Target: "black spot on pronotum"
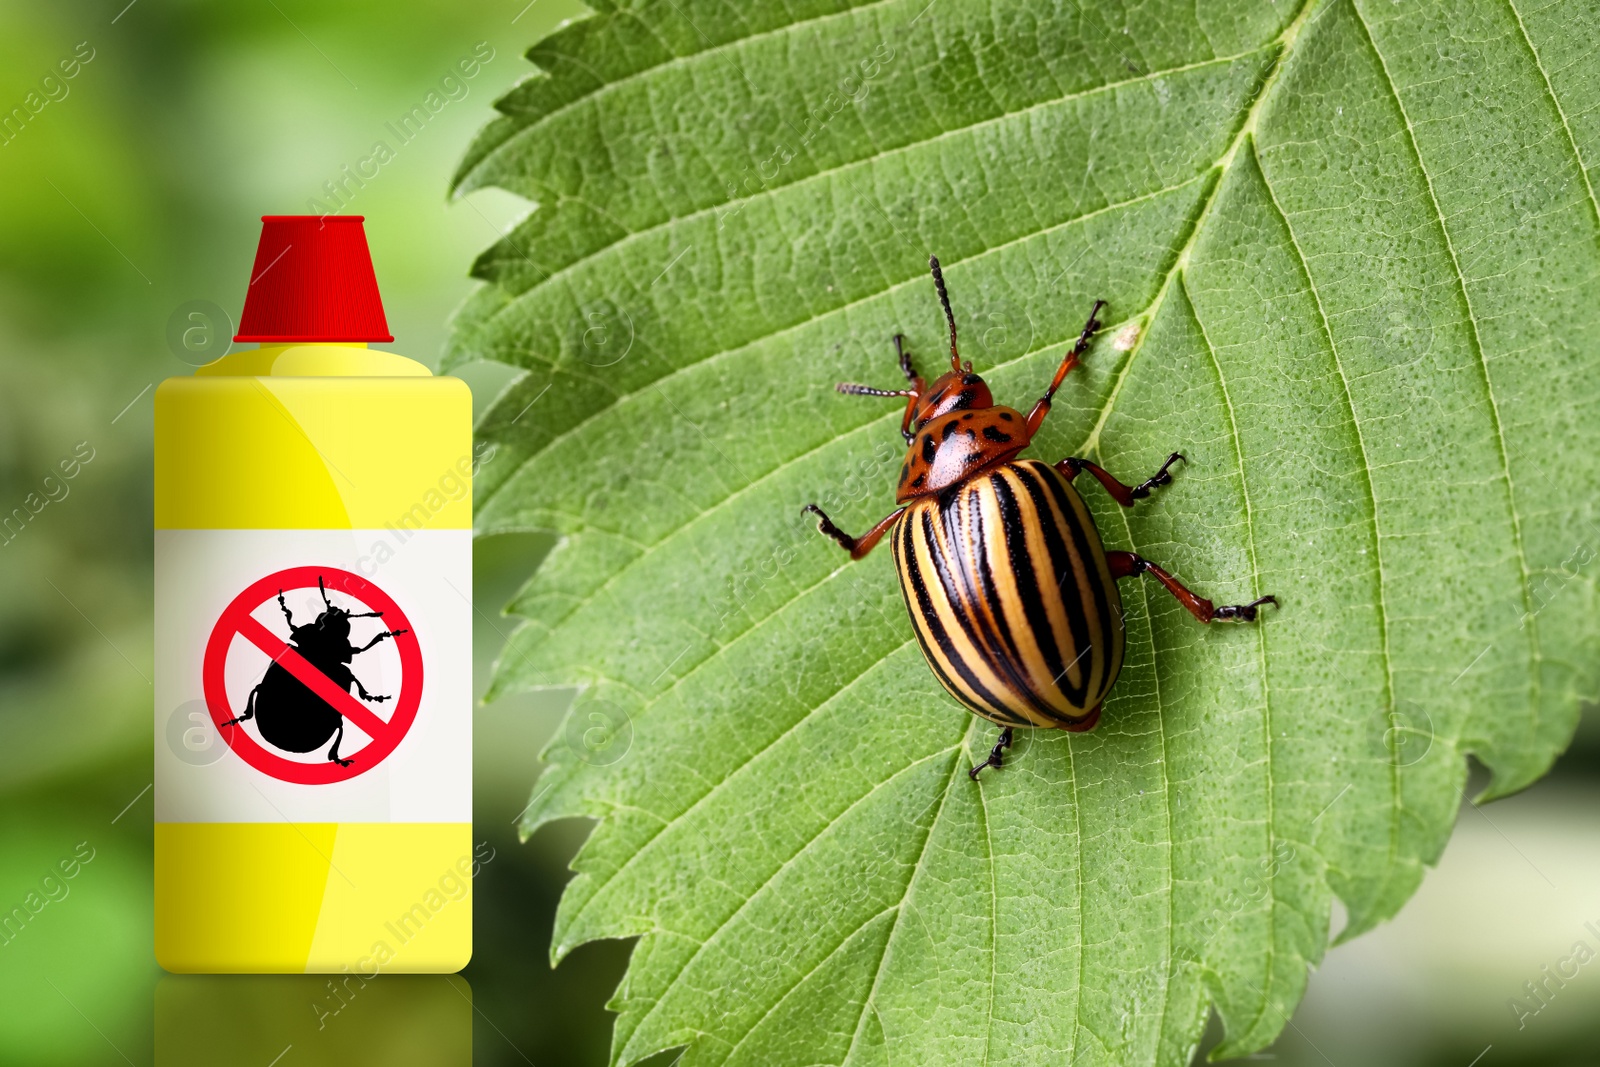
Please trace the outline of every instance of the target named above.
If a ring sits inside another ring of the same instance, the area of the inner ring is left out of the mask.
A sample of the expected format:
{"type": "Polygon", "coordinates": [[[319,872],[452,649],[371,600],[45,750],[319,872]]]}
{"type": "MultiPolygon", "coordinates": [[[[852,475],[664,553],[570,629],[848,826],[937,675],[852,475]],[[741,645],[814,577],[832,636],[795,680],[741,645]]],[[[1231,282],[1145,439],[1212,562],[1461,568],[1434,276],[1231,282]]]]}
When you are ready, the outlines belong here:
{"type": "Polygon", "coordinates": [[[899,482],[903,485],[908,479],[910,475],[910,470],[909,463],[903,464],[899,482]]]}
{"type": "Polygon", "coordinates": [[[1008,412],[1003,411],[998,413],[999,418],[1004,421],[1013,421],[1013,416],[1008,412]]]}
{"type": "Polygon", "coordinates": [[[987,426],[983,428],[983,434],[985,438],[993,442],[1000,443],[1011,442],[1012,436],[1003,432],[994,426],[987,426]]]}
{"type": "Polygon", "coordinates": [[[924,433],[922,436],[922,457],[924,462],[932,462],[937,452],[938,446],[931,433],[924,433]]]}
{"type": "Polygon", "coordinates": [[[961,381],[964,386],[971,386],[979,384],[982,378],[974,374],[966,374],[961,381]]]}
{"type": "Polygon", "coordinates": [[[969,413],[962,416],[962,420],[963,422],[971,420],[974,416],[974,414],[969,412],[969,413]]]}
{"type": "Polygon", "coordinates": [[[912,483],[912,488],[919,488],[925,484],[926,480],[926,472],[919,473],[912,483]]]}
{"type": "Polygon", "coordinates": [[[952,420],[944,425],[942,432],[942,439],[947,439],[959,429],[956,421],[952,420]]]}

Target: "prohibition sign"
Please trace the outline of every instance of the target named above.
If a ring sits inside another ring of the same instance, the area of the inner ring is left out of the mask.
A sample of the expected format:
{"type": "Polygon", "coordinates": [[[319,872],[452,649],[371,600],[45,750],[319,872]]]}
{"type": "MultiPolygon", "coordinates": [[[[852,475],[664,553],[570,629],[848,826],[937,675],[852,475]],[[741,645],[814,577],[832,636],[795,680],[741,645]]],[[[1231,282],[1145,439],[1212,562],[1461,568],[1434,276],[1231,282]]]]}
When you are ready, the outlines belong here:
{"type": "Polygon", "coordinates": [[[204,654],[202,676],[206,704],[219,733],[236,754],[259,771],[279,780],[308,785],[327,784],[350,779],[377,765],[400,744],[414,721],[422,693],[423,667],[419,643],[411,624],[396,602],[374,584],[350,572],[328,567],[295,567],[267,575],[244,590],[223,611],[213,629],[204,654]],[[321,577],[328,590],[359,602],[365,611],[381,611],[384,629],[409,631],[392,638],[401,661],[401,686],[395,697],[393,714],[385,721],[305,659],[293,646],[255,619],[252,613],[285,591],[316,587],[321,577]],[[236,637],[264,653],[372,740],[347,756],[352,761],[348,767],[332,761],[302,762],[286,758],[258,741],[240,726],[224,729],[223,724],[236,716],[226,690],[225,666],[236,637]]]}

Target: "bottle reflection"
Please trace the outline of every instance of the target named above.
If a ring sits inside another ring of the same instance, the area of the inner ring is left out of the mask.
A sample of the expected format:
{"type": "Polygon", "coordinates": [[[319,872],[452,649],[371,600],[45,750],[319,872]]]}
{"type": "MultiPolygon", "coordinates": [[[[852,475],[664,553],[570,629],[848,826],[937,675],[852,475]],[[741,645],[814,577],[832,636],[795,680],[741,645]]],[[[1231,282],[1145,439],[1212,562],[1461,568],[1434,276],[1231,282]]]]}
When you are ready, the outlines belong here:
{"type": "Polygon", "coordinates": [[[472,1008],[470,984],[458,975],[381,975],[369,979],[356,975],[168,975],[160,977],[155,992],[155,1067],[195,1067],[222,1064],[255,1064],[279,1067],[320,1067],[324,1065],[381,1064],[385,1067],[465,1067],[471,1063],[472,1008]]]}

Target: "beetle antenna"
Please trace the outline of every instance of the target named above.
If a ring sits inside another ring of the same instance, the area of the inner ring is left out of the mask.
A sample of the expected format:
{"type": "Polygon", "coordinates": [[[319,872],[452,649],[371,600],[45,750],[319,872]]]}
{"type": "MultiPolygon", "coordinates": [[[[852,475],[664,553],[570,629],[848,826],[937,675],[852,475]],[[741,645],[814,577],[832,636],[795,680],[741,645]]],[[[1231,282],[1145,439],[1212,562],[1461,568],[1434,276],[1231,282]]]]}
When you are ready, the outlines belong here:
{"type": "Polygon", "coordinates": [[[835,385],[836,392],[847,395],[881,397],[908,397],[916,395],[913,390],[887,390],[849,382],[842,382],[835,385]]]}
{"type": "Polygon", "coordinates": [[[957,331],[950,302],[937,256],[930,256],[930,268],[947,321],[950,335],[951,361],[952,370],[958,371],[962,370],[957,348],[957,331]]]}
{"type": "Polygon", "coordinates": [[[328,610],[332,610],[332,606],[328,599],[324,583],[323,577],[319,574],[319,590],[324,601],[325,605],[328,610]]]}

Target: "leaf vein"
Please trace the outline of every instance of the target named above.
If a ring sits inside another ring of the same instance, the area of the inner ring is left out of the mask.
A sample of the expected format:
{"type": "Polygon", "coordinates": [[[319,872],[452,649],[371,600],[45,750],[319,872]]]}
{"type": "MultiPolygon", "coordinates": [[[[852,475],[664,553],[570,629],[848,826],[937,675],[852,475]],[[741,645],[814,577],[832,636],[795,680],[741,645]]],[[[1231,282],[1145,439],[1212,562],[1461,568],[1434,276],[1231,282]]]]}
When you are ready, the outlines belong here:
{"type": "MultiPolygon", "coordinates": [[[[1261,52],[1264,48],[1256,48],[1234,55],[1189,63],[1039,101],[1016,110],[1000,114],[868,155],[844,161],[835,166],[765,187],[745,197],[734,197],[679,216],[672,216],[639,230],[626,232],[624,236],[578,258],[519,292],[490,316],[490,322],[511,311],[519,301],[567,274],[574,272],[601,255],[675,225],[720,212],[734,205],[746,205],[759,200],[775,197],[778,193],[852,171],[867,170],[874,164],[893,156],[921,149],[945,139],[1001,124],[1022,115],[1075,102],[1082,99],[1206,67],[1228,65],[1261,52]]],[[[1016,240],[1023,240],[1036,234],[1026,234],[1016,240]]],[[[744,345],[763,338],[755,337],[744,345]]],[[[873,293],[864,300],[880,294],[873,293]]]]}
{"type": "MultiPolygon", "coordinates": [[[[724,930],[741,915],[760,894],[797,861],[834,826],[847,817],[850,813],[897,779],[930,761],[959,751],[959,743],[930,753],[900,768],[856,799],[814,835],[805,840],[797,851],[785,860],[753,890],[729,916],[718,924],[714,931],[686,961],[665,987],[670,988],[714,940],[715,934],[724,930]]],[[[916,863],[908,866],[907,893],[924,856],[927,842],[944,807],[941,799],[940,810],[931,821],[916,863]]],[[[639,1021],[634,1030],[637,1034],[662,1002],[663,998],[657,1000],[639,1021]]],[[[905,893],[901,901],[896,907],[904,906],[905,893]]]]}
{"type": "Polygon", "coordinates": [[[984,791],[981,787],[978,791],[979,811],[983,821],[990,889],[990,935],[989,986],[986,1015],[986,1027],[982,1067],[987,1067],[990,1060],[993,1041],[996,991],[998,947],[998,893],[996,865],[992,830],[984,791]]]}
{"type": "Polygon", "coordinates": [[[1505,0],[1513,16],[1530,55],[1541,76],[1545,90],[1562,126],[1568,146],[1572,152],[1579,174],[1583,181],[1598,230],[1600,230],[1600,200],[1596,199],[1596,194],[1567,117],[1556,94],[1549,74],[1528,32],[1514,0],[1505,0]]]}
{"type": "MultiPolygon", "coordinates": [[[[862,1007],[851,1043],[841,1063],[846,1062],[860,1036],[867,1012],[872,1005],[900,923],[927,850],[943,813],[952,785],[959,770],[960,760],[955,759],[940,795],[938,808],[930,822],[921,845],[916,863],[910,866],[906,885],[899,903],[897,914],[876,969],[867,996],[863,998],[862,1007]]],[[[955,751],[960,752],[978,719],[972,715],[972,722],[964,726],[962,742],[955,745],[955,751]]]]}
{"type": "MultiPolygon", "coordinates": [[[[757,343],[844,312],[857,305],[924,281],[926,276],[919,274],[807,321],[752,340],[736,348],[721,351],[673,370],[636,391],[617,394],[615,398],[548,442],[519,462],[515,471],[501,482],[489,499],[508,491],[513,480],[559,442],[578,433],[589,423],[626,402],[638,399],[667,380],[742,351],[757,343]]],[[[690,528],[702,518],[729,504],[750,489],[835,443],[840,438],[830,438],[798,454],[750,481],[682,524],[669,530],[623,567],[623,571],[638,564],[667,541],[690,528]]],[[[1095,210],[1056,225],[992,247],[945,265],[946,272],[954,265],[979,260],[1013,245],[1080,224],[1100,215],[1123,209],[1181,190],[1205,178],[1203,174],[1171,186],[1095,210]]],[[[1023,361],[1062,341],[1054,339],[1010,360],[995,364],[987,373],[993,373],[1023,361]]],[[[875,417],[846,432],[846,436],[898,420],[900,416],[890,413],[875,417]]],[[[600,593],[622,574],[619,570],[589,597],[580,600],[579,606],[600,593]]],[[[594,527],[606,533],[611,532],[603,527],[594,527]]]]}
{"type": "MultiPolygon", "coordinates": [[[[619,88],[669,69],[695,64],[725,47],[739,47],[765,38],[788,33],[835,18],[851,16],[875,7],[886,6],[900,0],[872,0],[868,3],[783,24],[768,30],[733,38],[718,44],[701,35],[707,46],[684,54],[673,54],[667,59],[636,70],[612,81],[607,81],[547,112],[518,129],[493,149],[456,183],[458,189],[476,172],[516,141],[566,112],[619,88]]],[[[666,52],[672,52],[672,46],[655,28],[632,11],[618,10],[607,14],[628,18],[647,29],[666,52]]],[[[538,45],[528,50],[527,59],[537,64],[536,56],[554,56],[567,61],[582,64],[575,56],[553,50],[538,51],[538,45]]],[[[553,77],[550,71],[541,66],[540,73],[530,75],[513,87],[513,91],[537,79],[553,77]]],[[[501,112],[509,117],[516,117],[516,113],[501,112]]]]}
{"type": "MultiPolygon", "coordinates": [[[[1350,380],[1339,352],[1323,302],[1310,269],[1308,258],[1299,242],[1289,217],[1279,201],[1254,144],[1252,150],[1271,204],[1282,224],[1316,309],[1320,326],[1341,385],[1341,396],[1345,403],[1360,458],[1360,469],[1371,519],[1371,539],[1376,613],[1385,677],[1385,695],[1386,719],[1392,724],[1396,706],[1394,666],[1389,636],[1389,614],[1386,600],[1388,587],[1383,560],[1383,537],[1369,451],[1350,387],[1350,380]]],[[[1402,798],[1399,760],[1388,759],[1391,797],[1388,853],[1386,858],[1385,881],[1393,870],[1398,856],[1402,798]]]]}
{"type": "MultiPolygon", "coordinates": [[[[1251,563],[1251,598],[1260,596],[1260,567],[1256,550],[1254,516],[1236,411],[1215,348],[1196,309],[1194,318],[1209,355],[1223,398],[1235,451],[1245,515],[1243,527],[1251,563]]],[[[1273,768],[1272,701],[1264,627],[1253,627],[1257,643],[1262,691],[1262,715],[1265,755],[1262,764],[1265,781],[1267,852],[1268,856],[1276,855],[1277,835],[1275,803],[1276,793],[1273,768]]],[[[1265,879],[1268,901],[1268,938],[1266,948],[1266,973],[1260,1006],[1244,1033],[1252,1034],[1270,1003],[1277,953],[1278,870],[1274,869],[1265,879]]],[[[1191,295],[1189,301],[1191,308],[1195,306],[1191,295]]]]}
{"type": "Polygon", "coordinates": [[[1504,430],[1477,319],[1464,275],[1430,175],[1423,160],[1412,122],[1383,55],[1358,5],[1352,1],[1351,6],[1368,45],[1377,60],[1385,82],[1406,129],[1408,143],[1426,187],[1429,200],[1451,263],[1456,284],[1462,303],[1492,424],[1504,483],[1513,543],[1522,578],[1521,589],[1530,653],[1530,709],[1532,720],[1531,732],[1537,735],[1539,728],[1541,691],[1540,664],[1542,659],[1537,620],[1531,601],[1531,573],[1526,554],[1504,430]]]}
{"type": "MultiPolygon", "coordinates": [[[[907,638],[856,674],[845,680],[842,685],[758,750],[716,782],[708,782],[709,788],[670,821],[663,821],[662,827],[640,844],[639,848],[594,889],[588,900],[573,916],[572,922],[576,922],[606,887],[633,864],[659,835],[669,829],[677,820],[688,816],[764,754],[778,744],[867,675],[875,667],[911,643],[914,638],[907,638]]],[[[831,572],[820,581],[802,590],[767,617],[762,623],[777,617],[788,607],[846,570],[848,563],[831,572]]],[[[721,648],[717,653],[698,664],[668,687],[668,692],[695,671],[721,654],[721,648]]],[[[738,636],[736,641],[759,629],[759,624],[738,636]]],[[[666,695],[665,691],[655,699],[657,704],[666,695]]]]}
{"type": "MultiPolygon", "coordinates": [[[[1156,714],[1156,726],[1160,747],[1160,765],[1165,833],[1167,886],[1166,891],[1166,945],[1163,958],[1162,999],[1154,1032],[1159,1052],[1172,992],[1171,988],[1174,969],[1172,965],[1176,875],[1173,851],[1172,788],[1169,770],[1165,713],[1160,674],[1160,665],[1147,582],[1134,583],[1144,607],[1145,634],[1150,652],[1152,681],[1156,714]]],[[[1117,511],[1130,545],[1137,550],[1128,511],[1119,507],[1117,511]]]]}

